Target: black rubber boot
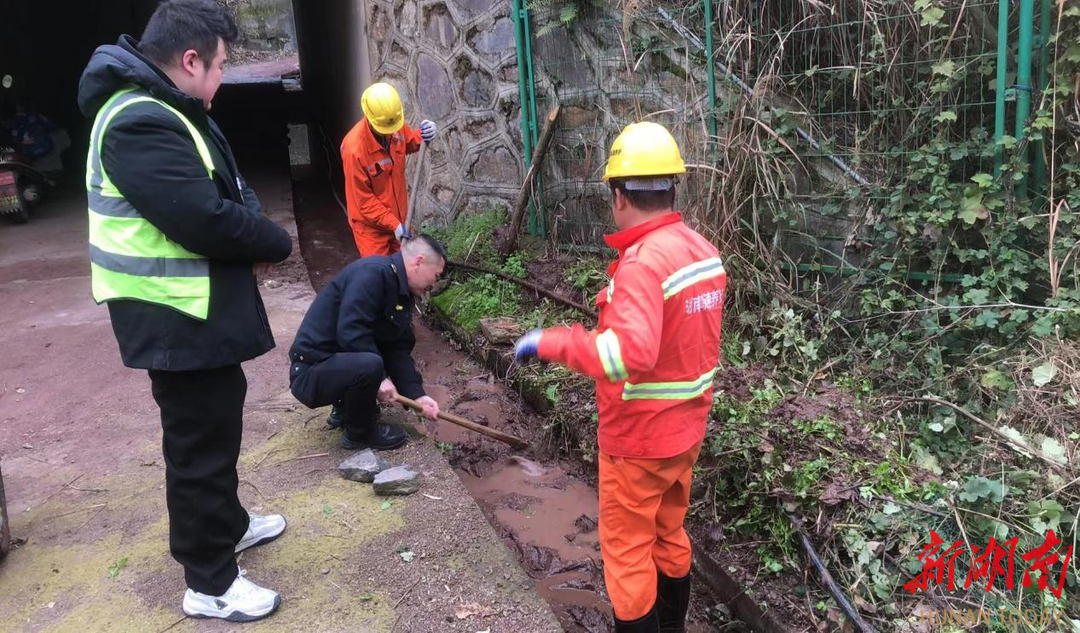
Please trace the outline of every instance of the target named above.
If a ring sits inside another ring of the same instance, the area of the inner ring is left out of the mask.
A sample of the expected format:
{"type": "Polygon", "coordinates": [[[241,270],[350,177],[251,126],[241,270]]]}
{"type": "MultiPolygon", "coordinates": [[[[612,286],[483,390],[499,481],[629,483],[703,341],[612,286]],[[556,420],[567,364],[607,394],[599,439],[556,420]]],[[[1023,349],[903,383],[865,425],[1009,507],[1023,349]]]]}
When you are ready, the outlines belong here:
{"type": "Polygon", "coordinates": [[[330,429],[336,429],[342,426],[344,420],[339,407],[336,403],[332,408],[331,412],[326,420],[326,423],[330,429]]]}
{"type": "Polygon", "coordinates": [[[644,616],[636,620],[630,621],[624,621],[617,618],[614,619],[616,633],[657,633],[660,631],[659,622],[657,615],[657,607],[655,606],[644,616]]]}
{"type": "Polygon", "coordinates": [[[657,609],[659,625],[659,631],[663,633],[685,633],[685,622],[689,604],[691,579],[690,574],[680,578],[670,578],[658,572],[657,597],[657,609]]]}
{"type": "Polygon", "coordinates": [[[347,428],[341,436],[340,443],[341,447],[350,450],[356,450],[368,448],[376,450],[390,450],[401,446],[407,442],[408,438],[407,432],[395,425],[380,422],[376,422],[367,426],[359,437],[353,437],[347,428]]]}

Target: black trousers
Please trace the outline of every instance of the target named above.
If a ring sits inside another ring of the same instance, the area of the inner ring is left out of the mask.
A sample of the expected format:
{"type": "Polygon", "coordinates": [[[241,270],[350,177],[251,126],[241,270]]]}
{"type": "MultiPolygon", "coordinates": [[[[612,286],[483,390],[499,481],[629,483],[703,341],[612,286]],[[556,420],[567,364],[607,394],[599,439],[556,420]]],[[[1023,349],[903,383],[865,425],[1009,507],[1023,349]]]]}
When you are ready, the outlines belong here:
{"type": "Polygon", "coordinates": [[[163,432],[163,452],[166,469],[166,498],[170,521],[170,547],[172,555],[184,567],[187,586],[197,592],[216,596],[224,594],[238,575],[234,549],[247,530],[249,518],[237,495],[238,477],[236,466],[240,451],[247,381],[239,364],[210,370],[174,372],[151,370],[152,393],[160,409],[163,432]]]}
{"type": "Polygon", "coordinates": [[[336,353],[318,364],[311,365],[295,362],[290,367],[290,384],[293,395],[302,403],[312,409],[336,403],[341,409],[346,433],[355,438],[362,437],[363,432],[377,420],[379,411],[377,400],[378,388],[385,376],[383,360],[378,354],[362,352],[336,353]]]}

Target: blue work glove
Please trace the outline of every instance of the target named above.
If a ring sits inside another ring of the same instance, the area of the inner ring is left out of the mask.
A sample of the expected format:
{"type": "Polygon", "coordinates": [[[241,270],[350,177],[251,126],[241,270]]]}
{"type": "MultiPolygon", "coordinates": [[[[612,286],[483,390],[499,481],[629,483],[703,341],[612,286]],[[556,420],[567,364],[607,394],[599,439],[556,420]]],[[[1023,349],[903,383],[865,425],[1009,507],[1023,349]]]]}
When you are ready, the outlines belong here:
{"type": "Polygon", "coordinates": [[[437,127],[435,123],[429,120],[423,120],[420,124],[419,128],[422,139],[425,143],[430,143],[435,138],[437,131],[437,127]]]}
{"type": "Polygon", "coordinates": [[[399,224],[397,228],[394,232],[395,237],[400,243],[411,238],[411,234],[408,229],[404,224],[399,224]]]}
{"type": "Polygon", "coordinates": [[[538,355],[538,349],[543,331],[540,329],[535,329],[518,339],[514,346],[515,358],[516,362],[523,363],[538,355]]]}

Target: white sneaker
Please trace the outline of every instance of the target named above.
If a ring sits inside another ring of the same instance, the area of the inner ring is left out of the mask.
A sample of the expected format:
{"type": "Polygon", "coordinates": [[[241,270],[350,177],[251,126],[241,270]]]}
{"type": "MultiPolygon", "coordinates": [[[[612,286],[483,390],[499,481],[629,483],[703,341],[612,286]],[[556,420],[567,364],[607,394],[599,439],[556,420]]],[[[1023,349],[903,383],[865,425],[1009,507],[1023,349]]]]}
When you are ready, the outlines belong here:
{"type": "Polygon", "coordinates": [[[249,513],[250,520],[248,529],[235,548],[235,553],[239,553],[243,550],[270,542],[282,534],[286,526],[286,521],[283,516],[277,514],[262,516],[249,513]]]}
{"type": "Polygon", "coordinates": [[[184,596],[182,608],[186,615],[197,618],[219,618],[234,622],[249,622],[268,616],[278,608],[281,602],[280,595],[271,590],[263,588],[246,579],[244,570],[240,570],[239,574],[227,591],[222,596],[211,596],[188,589],[184,596]]]}

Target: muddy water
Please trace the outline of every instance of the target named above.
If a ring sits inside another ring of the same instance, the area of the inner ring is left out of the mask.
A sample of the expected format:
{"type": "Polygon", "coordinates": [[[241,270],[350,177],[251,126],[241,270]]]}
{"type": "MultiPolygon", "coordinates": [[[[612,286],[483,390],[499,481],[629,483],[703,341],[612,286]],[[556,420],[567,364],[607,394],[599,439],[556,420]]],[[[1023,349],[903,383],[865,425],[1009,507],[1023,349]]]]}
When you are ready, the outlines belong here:
{"type": "MultiPolygon", "coordinates": [[[[611,610],[604,592],[596,527],[597,492],[583,481],[574,467],[537,450],[516,451],[446,422],[425,423],[421,429],[446,452],[457,472],[494,527],[517,556],[568,631],[602,632],[611,630],[611,610]]],[[[417,344],[414,356],[425,381],[425,390],[445,410],[529,440],[538,435],[543,423],[486,371],[450,345],[442,335],[433,331],[416,319],[417,344]]],[[[318,290],[356,255],[345,219],[322,179],[314,176],[294,181],[294,197],[301,248],[313,286],[318,290]]]]}

